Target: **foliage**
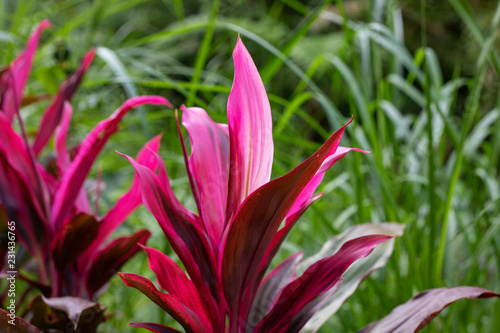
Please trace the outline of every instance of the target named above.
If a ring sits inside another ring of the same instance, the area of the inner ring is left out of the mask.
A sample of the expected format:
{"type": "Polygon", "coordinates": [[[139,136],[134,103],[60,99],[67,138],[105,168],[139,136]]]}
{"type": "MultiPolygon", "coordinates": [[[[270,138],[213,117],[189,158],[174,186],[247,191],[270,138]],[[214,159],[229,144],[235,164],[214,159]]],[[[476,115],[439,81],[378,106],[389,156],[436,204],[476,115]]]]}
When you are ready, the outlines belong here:
{"type": "MultiPolygon", "coordinates": [[[[280,263],[265,276],[271,262],[291,229],[308,207],[322,195],[313,196],[326,171],[353,149],[338,146],[347,124],[337,131],[310,157],[285,175],[270,182],[273,151],[271,111],[265,89],[254,62],[239,38],[232,55],[235,65],[234,79],[228,102],[228,125],[214,123],[203,109],[181,107],[183,113],[182,122],[190,134],[191,154],[189,159],[183,146],[187,172],[199,215],[187,210],[176,198],[170,186],[166,170],[160,160],[158,175],[126,155],[140,179],[143,201],[160,225],[166,237],[186,269],[186,274],[171,258],[152,248],[147,248],[150,268],[155,272],[159,285],[165,292],[159,291],[150,280],[132,273],[119,273],[126,285],[138,289],[181,324],[186,332],[299,332],[320,311],[325,312],[332,302],[338,302],[335,292],[342,283],[342,276],[353,263],[369,255],[378,244],[391,239],[389,235],[371,234],[346,241],[334,254],[318,260],[310,259],[309,267],[299,276],[295,276],[296,266],[303,256],[300,251],[280,263]]],[[[462,298],[481,298],[500,297],[497,293],[474,287],[457,287],[428,290],[416,296],[384,318],[369,325],[360,332],[416,332],[428,324],[444,307],[462,298]]],[[[132,323],[136,327],[142,327],[154,332],[175,332],[174,328],[154,323],[132,323]]],[[[314,320],[306,330],[316,332],[325,321],[314,320]]],[[[361,278],[371,273],[373,269],[357,273],[361,278]]],[[[370,226],[358,226],[362,231],[369,233],[370,226]]],[[[383,259],[387,254],[381,251],[375,260],[383,259]]],[[[330,310],[329,315],[334,314],[336,309],[330,310]]]]}
{"type": "MultiPolygon", "coordinates": [[[[218,122],[222,122],[233,69],[228,60],[237,32],[242,35],[259,68],[267,88],[273,114],[275,154],[273,176],[284,174],[310,154],[353,113],[356,123],[347,128],[346,145],[358,146],[373,152],[368,155],[348,157],[334,172],[327,173],[319,191],[326,194],[309,209],[287,238],[276,259],[282,259],[302,248],[307,255],[315,252],[332,235],[363,222],[397,221],[406,224],[405,233],[397,243],[387,268],[372,274],[324,327],[324,331],[353,331],[388,314],[398,304],[405,302],[419,290],[460,285],[479,285],[500,291],[498,266],[499,248],[498,217],[500,136],[498,110],[498,49],[496,39],[499,15],[496,2],[477,0],[440,2],[437,8],[435,1],[338,1],[318,7],[319,1],[145,1],[15,1],[3,0],[0,12],[1,63],[8,64],[18,53],[34,26],[47,17],[55,24],[49,37],[44,38],[28,87],[29,94],[47,91],[53,94],[91,46],[98,46],[98,56],[73,101],[82,112],[74,112],[69,142],[79,142],[102,116],[101,110],[119,106],[126,97],[138,93],[167,95],[174,105],[201,106],[218,122]],[[118,72],[120,62],[127,71],[118,72]]],[[[118,199],[133,171],[125,160],[107,153],[115,149],[133,155],[153,133],[165,132],[161,155],[165,157],[173,191],[191,210],[196,207],[190,192],[179,145],[169,143],[178,141],[173,113],[146,110],[128,114],[123,126],[101,155],[102,182],[108,189],[101,192],[102,211],[118,199]]],[[[171,320],[147,304],[147,300],[134,298],[134,290],[124,290],[120,279],[112,279],[110,289],[100,299],[117,312],[103,327],[109,332],[128,330],[125,319],[171,324],[171,320]]],[[[482,301],[486,306],[473,306],[460,302],[449,308],[446,316],[435,318],[426,331],[499,331],[499,302],[482,301]]],[[[153,218],[141,209],[116,231],[124,235],[145,226],[154,231],[148,245],[172,253],[153,218]]],[[[46,102],[42,101],[25,107],[27,133],[35,133],[46,102]]],[[[152,278],[144,259],[139,258],[123,268],[152,278]]],[[[89,176],[97,178],[96,167],[89,176]]]]}
{"type": "MultiPolygon", "coordinates": [[[[7,219],[1,221],[7,226],[10,234],[15,231],[16,238],[29,254],[22,268],[17,264],[15,239],[9,238],[9,246],[2,249],[2,268],[4,272],[15,271],[16,277],[25,281],[33,288],[50,299],[30,302],[29,310],[33,315],[32,323],[41,328],[51,328],[41,325],[48,318],[39,313],[58,299],[58,304],[69,302],[68,308],[78,308],[73,298],[94,300],[107,282],[128,259],[137,253],[140,248],[138,243],[145,243],[151,233],[146,229],[139,230],[131,236],[121,237],[109,242],[109,236],[141,202],[139,186],[136,180],[131,187],[103,217],[98,216],[98,199],[92,208],[83,185],[95,159],[111,135],[117,131],[120,120],[133,108],[147,103],[169,105],[168,101],[161,97],[149,96],[131,98],[107,119],[99,123],[78,146],[68,150],[66,139],[72,112],[70,100],[94,56],[94,51],[88,53],[79,69],[64,82],[43,116],[35,139],[30,144],[20,112],[21,105],[38,100],[36,96],[22,96],[42,30],[49,26],[49,21],[43,21],[28,41],[26,49],[2,72],[0,91],[0,202],[7,219]],[[55,155],[44,163],[40,157],[48,141],[54,136],[55,155]],[[20,129],[20,134],[14,130],[15,120],[20,129]],[[8,261],[4,261],[8,249],[10,255],[8,261]]],[[[159,136],[147,143],[137,156],[138,162],[146,168],[156,169],[156,160],[152,152],[159,150],[159,136]]],[[[9,304],[10,289],[6,288],[2,293],[2,302],[5,310],[9,304]]],[[[100,309],[98,305],[90,302],[81,311],[91,308],[100,309]]],[[[91,329],[78,328],[88,332],[94,331],[101,318],[91,329]]],[[[90,310],[97,316],[102,310],[90,310]]],[[[16,305],[20,309],[23,305],[20,300],[16,305]]],[[[66,327],[63,320],[57,327],[66,327]]],[[[75,320],[75,331],[80,321],[75,320]]]]}

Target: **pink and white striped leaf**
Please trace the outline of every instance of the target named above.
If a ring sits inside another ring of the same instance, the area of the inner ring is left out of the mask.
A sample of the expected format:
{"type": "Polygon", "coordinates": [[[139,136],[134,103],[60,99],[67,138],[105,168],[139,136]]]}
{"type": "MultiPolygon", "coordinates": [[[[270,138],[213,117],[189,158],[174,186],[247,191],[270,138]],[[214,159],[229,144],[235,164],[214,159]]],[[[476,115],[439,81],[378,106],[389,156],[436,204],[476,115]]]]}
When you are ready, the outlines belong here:
{"type": "Polygon", "coordinates": [[[274,148],[272,136],[272,119],[269,101],[264,86],[257,69],[250,55],[239,37],[233,53],[234,67],[234,77],[233,84],[227,105],[230,146],[230,165],[229,184],[226,223],[234,216],[239,206],[249,194],[270,180],[274,148]]]}

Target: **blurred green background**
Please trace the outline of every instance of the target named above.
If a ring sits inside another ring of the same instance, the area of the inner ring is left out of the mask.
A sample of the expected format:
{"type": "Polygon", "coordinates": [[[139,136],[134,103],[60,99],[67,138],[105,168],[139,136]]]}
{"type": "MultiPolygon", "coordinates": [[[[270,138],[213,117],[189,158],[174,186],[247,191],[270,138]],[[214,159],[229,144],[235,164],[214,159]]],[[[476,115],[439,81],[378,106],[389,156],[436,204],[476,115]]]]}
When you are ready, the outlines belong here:
{"type": "MultiPolygon", "coordinates": [[[[166,97],[175,105],[202,106],[215,121],[224,122],[233,72],[231,53],[239,33],[252,55],[267,88],[273,112],[275,155],[273,178],[284,174],[313,153],[328,136],[355,115],[341,144],[371,151],[370,155],[351,153],[328,172],[319,190],[327,194],[310,208],[289,236],[277,259],[303,249],[306,257],[318,250],[326,239],[352,225],[365,222],[395,221],[406,224],[405,235],[397,240],[395,251],[386,268],[372,274],[324,328],[323,332],[354,332],[382,316],[421,290],[442,286],[475,285],[499,291],[500,225],[500,183],[499,178],[500,130],[499,45],[500,1],[468,0],[347,0],[343,1],[253,0],[215,1],[135,0],[0,0],[0,65],[8,64],[20,51],[30,33],[41,20],[48,19],[54,24],[43,36],[26,93],[55,93],[60,83],[74,70],[87,50],[97,46],[97,56],[72,104],[75,109],[69,141],[79,142],[92,127],[113,112],[129,96],[155,93],[166,97]]],[[[129,114],[99,160],[105,189],[101,194],[100,208],[102,213],[126,190],[134,174],[131,166],[115,150],[134,156],[147,139],[163,132],[161,155],[165,159],[172,185],[181,202],[195,209],[185,172],[173,110],[145,107],[129,114]]],[[[170,324],[171,319],[137,290],[125,287],[117,276],[99,300],[113,315],[102,327],[101,332],[137,332],[128,322],[155,322],[170,324]]],[[[500,332],[500,302],[493,300],[461,301],[453,305],[433,321],[424,332],[500,332]]],[[[154,231],[149,246],[173,253],[154,218],[141,207],[116,233],[124,235],[145,226],[154,231]]],[[[22,114],[33,134],[47,101],[25,107],[22,114]]],[[[155,279],[142,253],[121,269],[155,279]]]]}

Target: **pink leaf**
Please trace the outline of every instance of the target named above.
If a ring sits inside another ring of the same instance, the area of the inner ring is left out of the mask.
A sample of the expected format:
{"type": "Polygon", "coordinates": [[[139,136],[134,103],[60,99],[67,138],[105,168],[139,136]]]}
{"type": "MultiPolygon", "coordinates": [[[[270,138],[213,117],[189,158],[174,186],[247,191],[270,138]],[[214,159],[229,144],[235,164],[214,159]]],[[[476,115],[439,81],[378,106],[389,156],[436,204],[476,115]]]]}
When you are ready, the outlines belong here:
{"type": "MultiPolygon", "coordinates": [[[[72,115],[72,108],[70,102],[65,102],[62,111],[62,117],[54,132],[55,140],[56,160],[56,164],[60,175],[64,174],[71,162],[70,154],[67,148],[67,135],[72,115]]],[[[91,208],[85,190],[82,186],[75,201],[75,205],[76,211],[91,214],[91,208]]]]}
{"type": "Polygon", "coordinates": [[[151,281],[143,277],[134,274],[126,273],[118,273],[126,285],[137,289],[144,294],[181,324],[187,332],[191,332],[202,333],[211,331],[211,325],[205,320],[189,308],[175,296],[158,291],[151,281]]]}
{"type": "Polygon", "coordinates": [[[65,103],[70,102],[72,97],[79,85],[84,75],[91,63],[95,55],[95,50],[90,50],[85,56],[80,67],[61,85],[58,92],[50,106],[46,110],[43,115],[39,128],[41,128],[37,135],[33,144],[33,150],[36,156],[38,155],[47,143],[56,128],[61,121],[64,113],[65,103]]]}
{"type": "Polygon", "coordinates": [[[270,180],[274,149],[272,135],[272,121],[270,105],[265,89],[254,62],[239,37],[233,53],[233,57],[235,69],[233,85],[229,97],[227,106],[230,143],[230,163],[229,186],[226,223],[234,216],[239,206],[248,195],[270,180]]]}
{"type": "Polygon", "coordinates": [[[128,100],[106,120],[100,122],[87,136],[81,144],[77,155],[71,163],[61,180],[61,184],[55,195],[54,202],[52,209],[53,222],[56,227],[60,226],[72,209],[74,202],[93,163],[110,136],[117,131],[119,122],[130,110],[143,104],[164,105],[168,106],[171,104],[165,99],[158,96],[141,96],[131,98],[128,100]]]}
{"type": "Polygon", "coordinates": [[[335,153],[327,157],[315,175],[307,185],[301,193],[288,213],[288,217],[302,210],[307,204],[313,195],[316,189],[319,185],[323,179],[326,171],[330,169],[334,164],[345,156],[348,152],[352,150],[361,152],[368,153],[364,151],[356,148],[348,148],[339,146],[335,152],[335,153]]]}
{"type": "Polygon", "coordinates": [[[208,321],[209,319],[205,310],[199,294],[193,282],[189,279],[184,271],[170,258],[161,252],[153,248],[143,247],[147,252],[150,269],[156,274],[160,287],[169,293],[177,297],[192,310],[198,314],[201,315],[208,321]]]}
{"type": "MultiPolygon", "coordinates": [[[[217,300],[219,296],[218,288],[216,283],[217,275],[214,250],[196,220],[198,217],[181,205],[175,197],[167,179],[166,183],[161,182],[159,176],[145,167],[140,165],[130,157],[123,155],[131,162],[140,178],[143,202],[150,212],[155,216],[173,248],[183,263],[188,273],[204,300],[213,311],[217,311],[217,300]]],[[[160,166],[160,171],[165,169],[160,166]]],[[[212,318],[218,317],[214,314],[212,318]]]]}
{"type": "Polygon", "coordinates": [[[152,323],[130,323],[130,326],[140,328],[144,328],[156,333],[181,333],[181,332],[177,330],[160,324],[152,323]]]}
{"type": "Polygon", "coordinates": [[[71,105],[69,102],[65,102],[62,111],[62,117],[60,122],[54,131],[55,135],[55,148],[57,155],[56,160],[58,169],[61,174],[65,172],[71,161],[69,152],[67,148],[67,135],[69,127],[71,120],[73,110],[71,105]]]}
{"type": "MultiPolygon", "coordinates": [[[[99,232],[93,245],[95,247],[99,247],[118,226],[142,203],[141,192],[141,187],[139,177],[135,175],[130,188],[128,192],[124,194],[110,210],[106,214],[102,220],[99,230],[99,232]]],[[[162,136],[158,135],[146,143],[137,156],[137,162],[152,170],[157,169],[157,160],[155,155],[158,151],[160,147],[160,141],[162,136]]]]}
{"type": "Polygon", "coordinates": [[[12,63],[7,72],[2,75],[0,89],[0,109],[5,113],[10,123],[14,116],[18,111],[22,101],[23,91],[31,70],[32,64],[42,31],[46,28],[50,26],[50,21],[44,20],[39,25],[28,41],[24,50],[12,63]]]}
{"type": "Polygon", "coordinates": [[[33,197],[33,193],[30,190],[29,186],[26,182],[12,166],[6,158],[5,154],[0,149],[0,184],[8,184],[8,186],[0,185],[0,201],[4,208],[10,220],[17,221],[16,230],[20,242],[23,243],[33,256],[41,255],[42,246],[48,233],[47,224],[41,211],[37,203],[37,199],[33,197]]]}
{"type": "Polygon", "coordinates": [[[214,243],[218,244],[222,234],[226,212],[229,169],[229,134],[227,125],[213,122],[204,110],[200,108],[183,108],[182,123],[189,133],[191,144],[191,156],[189,160],[189,168],[194,177],[200,198],[201,204],[201,215],[206,228],[214,243]]]}
{"type": "Polygon", "coordinates": [[[13,127],[4,114],[0,113],[0,152],[8,162],[11,167],[15,170],[28,187],[33,203],[37,208],[42,218],[47,218],[45,209],[49,199],[49,193],[42,180],[40,173],[45,172],[30,155],[29,148],[18,133],[14,131],[13,127]]]}

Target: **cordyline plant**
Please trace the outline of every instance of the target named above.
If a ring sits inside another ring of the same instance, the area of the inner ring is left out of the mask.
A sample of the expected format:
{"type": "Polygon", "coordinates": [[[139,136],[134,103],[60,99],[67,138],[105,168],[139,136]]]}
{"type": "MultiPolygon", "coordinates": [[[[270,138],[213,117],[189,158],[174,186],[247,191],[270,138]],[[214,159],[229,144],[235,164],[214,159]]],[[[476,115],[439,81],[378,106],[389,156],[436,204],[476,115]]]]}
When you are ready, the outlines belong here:
{"type": "MultiPolygon", "coordinates": [[[[50,323],[44,322],[45,312],[51,313],[50,308],[67,313],[76,328],[79,317],[73,317],[89,309],[100,314],[104,310],[91,300],[95,300],[98,293],[118,269],[140,249],[138,243],[145,243],[150,234],[147,229],[140,230],[130,236],[121,237],[105,244],[111,234],[141,202],[140,186],[136,176],[130,188],[103,217],[97,216],[98,202],[91,206],[83,185],[98,155],[112,134],[117,131],[120,120],[133,108],[145,104],[170,105],[163,97],[149,96],[131,98],[108,118],[97,125],[75,149],[67,149],[66,140],[72,113],[70,100],[95,55],[93,50],[84,57],[82,64],[60,87],[59,91],[43,114],[38,132],[31,143],[26,133],[20,114],[20,106],[31,98],[23,98],[23,90],[28,78],[41,33],[50,24],[44,20],[30,38],[24,51],[1,74],[0,101],[0,209],[5,210],[7,221],[14,221],[17,240],[28,251],[36,265],[28,265],[24,271],[12,259],[3,270],[18,271],[17,277],[26,281],[32,287],[39,289],[43,296],[29,304],[33,317],[32,322],[39,322],[39,327],[56,328],[65,323],[61,318],[51,319],[50,323]],[[55,156],[49,163],[42,164],[38,158],[53,136],[55,156]],[[21,130],[20,134],[13,129],[16,122],[21,130]],[[29,278],[34,274],[36,279],[29,278]]],[[[157,165],[155,153],[159,150],[160,135],[148,142],[137,156],[137,163],[149,170],[155,170],[157,165]]],[[[22,299],[17,299],[18,308],[22,299]]]]}
{"type": "MultiPolygon", "coordinates": [[[[309,158],[282,177],[270,181],[273,155],[272,123],[270,105],[262,81],[249,53],[239,38],[233,53],[235,69],[233,86],[227,103],[228,125],[213,122],[203,109],[183,107],[182,122],[190,137],[191,153],[189,159],[183,143],[183,150],[191,187],[199,215],[189,211],[176,198],[170,186],[164,164],[158,156],[158,174],[127,155],[140,179],[143,202],[158,221],[173,249],[185,267],[186,272],[174,261],[158,250],[146,247],[150,267],[156,275],[161,291],[148,279],[131,273],[119,273],[126,285],[138,289],[169,314],[188,332],[281,332],[316,331],[354,291],[363,278],[375,269],[385,264],[393,249],[393,237],[401,234],[402,226],[391,223],[356,226],[330,240],[317,255],[299,264],[302,253],[292,255],[266,274],[272,260],[290,230],[308,207],[321,196],[313,194],[328,169],[352,149],[339,146],[346,125],[337,131],[309,158]],[[297,265],[302,274],[296,278],[297,265]]],[[[446,305],[460,298],[491,297],[500,295],[480,288],[462,287],[426,291],[393,311],[388,317],[365,328],[361,332],[415,332],[426,324],[446,305]]],[[[179,332],[173,328],[153,323],[131,323],[154,332],[179,332]]]]}

